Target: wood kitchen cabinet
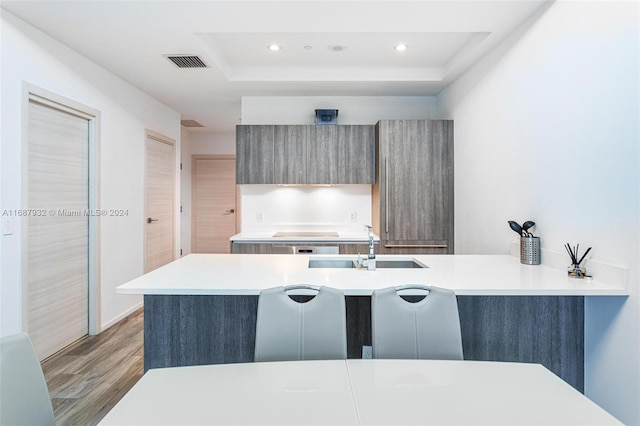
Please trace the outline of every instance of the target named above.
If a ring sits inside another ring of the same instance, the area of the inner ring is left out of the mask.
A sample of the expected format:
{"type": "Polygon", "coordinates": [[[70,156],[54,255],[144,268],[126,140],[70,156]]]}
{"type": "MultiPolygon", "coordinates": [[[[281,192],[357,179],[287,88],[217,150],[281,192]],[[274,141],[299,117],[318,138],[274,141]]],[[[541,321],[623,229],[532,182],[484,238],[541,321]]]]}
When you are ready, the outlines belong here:
{"type": "Polygon", "coordinates": [[[274,149],[275,145],[274,138],[274,134],[275,126],[267,125],[238,125],[236,129],[236,184],[274,183],[274,149]]]}
{"type": "Polygon", "coordinates": [[[270,183],[281,184],[303,184],[308,183],[308,154],[309,140],[311,136],[309,126],[299,125],[276,125],[274,128],[274,155],[273,168],[274,180],[270,183]]]}
{"type": "Polygon", "coordinates": [[[310,138],[308,163],[310,184],[375,184],[375,126],[365,125],[341,125],[335,126],[321,125],[312,127],[312,137],[310,138]]]}
{"type": "Polygon", "coordinates": [[[231,254],[271,254],[272,250],[273,244],[269,243],[235,243],[231,243],[231,254]]]}
{"type": "Polygon", "coordinates": [[[345,125],[337,127],[338,161],[338,179],[339,183],[350,184],[375,184],[375,126],[363,125],[345,125]]]}
{"type": "MultiPolygon", "coordinates": [[[[332,246],[339,246],[339,254],[360,254],[364,256],[368,254],[368,243],[355,243],[331,242],[305,241],[298,241],[285,243],[281,242],[275,243],[257,243],[231,242],[231,246],[230,253],[235,254],[282,254],[282,251],[277,248],[281,246],[309,246],[313,247],[332,246]]],[[[378,250],[378,245],[376,242],[376,253],[378,250]]]]}
{"type": "MultiPolygon", "coordinates": [[[[356,244],[351,243],[343,244],[341,243],[339,246],[339,254],[359,254],[366,257],[369,251],[368,243],[356,244]]],[[[378,245],[376,242],[375,247],[376,253],[378,250],[378,245]]]]}
{"type": "Polygon", "coordinates": [[[309,145],[308,168],[309,172],[307,184],[335,184],[339,183],[338,172],[338,164],[339,150],[337,134],[337,126],[333,125],[319,125],[315,126],[310,126],[312,135],[309,145]]]}
{"type": "Polygon", "coordinates": [[[373,184],[375,180],[375,127],[370,125],[241,125],[237,127],[236,140],[237,184],[373,184]]]}
{"type": "Polygon", "coordinates": [[[453,145],[453,120],[383,120],[376,125],[377,170],[379,178],[372,190],[374,228],[381,238],[381,252],[392,254],[410,253],[415,254],[445,254],[454,252],[453,145]]]}

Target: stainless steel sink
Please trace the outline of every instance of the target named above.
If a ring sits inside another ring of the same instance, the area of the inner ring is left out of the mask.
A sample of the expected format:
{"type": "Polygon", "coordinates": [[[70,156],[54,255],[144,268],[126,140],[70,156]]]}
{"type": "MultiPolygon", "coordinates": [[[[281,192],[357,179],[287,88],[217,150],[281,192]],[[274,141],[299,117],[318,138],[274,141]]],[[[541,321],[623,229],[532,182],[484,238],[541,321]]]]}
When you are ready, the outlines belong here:
{"type": "Polygon", "coordinates": [[[321,259],[309,259],[309,268],[356,268],[355,261],[351,260],[321,259]]]}
{"type": "Polygon", "coordinates": [[[413,260],[376,260],[376,268],[384,269],[389,268],[424,268],[427,267],[413,260]]]}
{"type": "MultiPolygon", "coordinates": [[[[357,261],[344,259],[309,259],[309,268],[358,268],[357,261]]],[[[418,268],[426,268],[426,266],[411,259],[400,259],[396,260],[388,259],[382,259],[380,260],[376,260],[376,269],[401,268],[405,269],[418,268]]],[[[359,269],[367,269],[366,266],[359,269]]]]}

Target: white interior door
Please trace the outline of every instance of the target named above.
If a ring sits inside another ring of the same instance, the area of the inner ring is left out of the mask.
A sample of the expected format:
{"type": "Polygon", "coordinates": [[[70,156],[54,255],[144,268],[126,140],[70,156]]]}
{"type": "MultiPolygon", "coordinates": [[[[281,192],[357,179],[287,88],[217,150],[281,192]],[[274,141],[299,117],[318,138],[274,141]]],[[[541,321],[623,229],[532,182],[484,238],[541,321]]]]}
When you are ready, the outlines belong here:
{"type": "Polygon", "coordinates": [[[28,127],[28,161],[27,208],[35,214],[27,216],[26,327],[40,359],[44,359],[88,333],[89,315],[89,218],[86,214],[89,208],[89,120],[30,100],[28,127]]]}
{"type": "Polygon", "coordinates": [[[237,212],[235,158],[228,156],[203,156],[193,155],[192,177],[192,253],[230,253],[230,237],[237,233],[237,212]]]}
{"type": "Polygon", "coordinates": [[[175,248],[174,228],[175,214],[175,144],[173,140],[148,131],[146,138],[146,168],[145,193],[145,272],[149,272],[174,260],[175,248]]]}

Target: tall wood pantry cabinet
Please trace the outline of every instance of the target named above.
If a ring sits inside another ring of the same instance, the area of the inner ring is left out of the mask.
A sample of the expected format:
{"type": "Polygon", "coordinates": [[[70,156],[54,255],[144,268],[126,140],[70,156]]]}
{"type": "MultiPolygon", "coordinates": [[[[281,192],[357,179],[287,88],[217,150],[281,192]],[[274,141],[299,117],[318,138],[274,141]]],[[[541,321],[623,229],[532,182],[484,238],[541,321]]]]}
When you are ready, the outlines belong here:
{"type": "Polygon", "coordinates": [[[372,189],[373,208],[372,212],[374,229],[381,239],[380,252],[390,254],[454,254],[454,181],[453,120],[383,120],[376,124],[376,170],[378,178],[372,189]]]}

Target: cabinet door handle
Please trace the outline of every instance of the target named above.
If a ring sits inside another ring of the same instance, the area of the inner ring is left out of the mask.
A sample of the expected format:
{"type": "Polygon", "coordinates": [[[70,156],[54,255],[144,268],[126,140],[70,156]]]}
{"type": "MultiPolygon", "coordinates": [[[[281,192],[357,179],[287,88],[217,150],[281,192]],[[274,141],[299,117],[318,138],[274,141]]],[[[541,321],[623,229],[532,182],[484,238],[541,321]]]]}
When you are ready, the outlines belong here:
{"type": "Polygon", "coordinates": [[[235,209],[228,209],[230,210],[226,210],[225,213],[226,215],[230,214],[235,213],[235,209]]]}
{"type": "Polygon", "coordinates": [[[419,248],[446,248],[449,246],[446,244],[418,244],[414,245],[408,244],[387,244],[389,245],[384,245],[385,248],[405,248],[409,249],[414,248],[418,249],[419,248]]]}
{"type": "Polygon", "coordinates": [[[389,202],[390,189],[389,188],[389,164],[388,159],[389,158],[385,157],[385,227],[386,233],[389,233],[389,214],[390,216],[389,207],[390,203],[389,202]]]}
{"type": "Polygon", "coordinates": [[[153,219],[150,217],[147,218],[147,223],[149,223],[150,225],[150,223],[158,221],[160,219],[153,219]]]}

